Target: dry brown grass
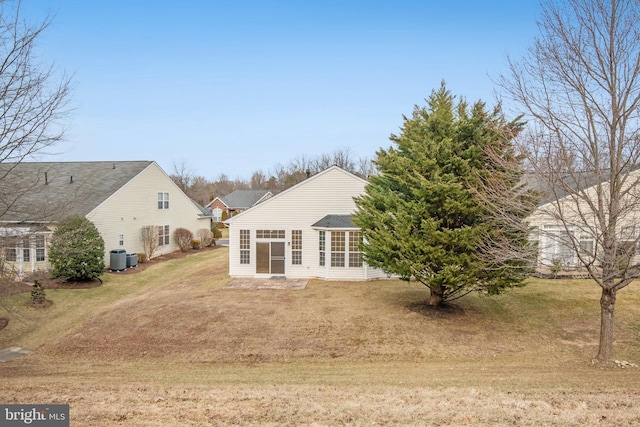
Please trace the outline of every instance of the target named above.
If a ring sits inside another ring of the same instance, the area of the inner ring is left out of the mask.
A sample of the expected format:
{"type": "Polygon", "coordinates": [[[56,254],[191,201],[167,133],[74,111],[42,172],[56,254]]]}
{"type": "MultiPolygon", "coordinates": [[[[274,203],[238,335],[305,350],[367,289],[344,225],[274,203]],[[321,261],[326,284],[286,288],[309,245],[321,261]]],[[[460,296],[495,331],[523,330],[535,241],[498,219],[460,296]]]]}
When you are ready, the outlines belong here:
{"type": "MultiPolygon", "coordinates": [[[[17,345],[37,350],[30,356],[0,365],[0,403],[70,403],[73,425],[374,425],[640,425],[640,372],[636,369],[597,369],[589,363],[597,347],[598,289],[587,281],[533,281],[526,287],[496,298],[469,296],[447,310],[432,311],[419,304],[426,294],[422,287],[395,281],[363,282],[329,282],[312,280],[304,291],[288,291],[227,289],[227,249],[220,249],[156,265],[136,274],[108,276],[101,288],[81,290],[52,290],[46,295],[56,303],[47,310],[35,311],[22,306],[24,296],[13,297],[14,311],[25,323],[13,321],[0,334],[0,348],[17,345]]],[[[617,358],[640,363],[640,293],[633,286],[619,294],[617,311],[616,352],[617,358]]]]}

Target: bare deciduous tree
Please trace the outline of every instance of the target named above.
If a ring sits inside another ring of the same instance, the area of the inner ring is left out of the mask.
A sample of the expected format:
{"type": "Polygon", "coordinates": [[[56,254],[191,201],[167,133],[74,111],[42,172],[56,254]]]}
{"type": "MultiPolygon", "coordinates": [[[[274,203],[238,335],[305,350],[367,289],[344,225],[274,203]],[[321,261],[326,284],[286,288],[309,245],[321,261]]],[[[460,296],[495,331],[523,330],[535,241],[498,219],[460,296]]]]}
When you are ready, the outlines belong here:
{"type": "Polygon", "coordinates": [[[143,226],[140,230],[140,242],[147,260],[153,259],[152,258],[159,247],[159,239],[160,227],[155,225],[149,225],[147,226],[143,226]]]}
{"type": "Polygon", "coordinates": [[[267,184],[267,179],[266,175],[261,171],[263,170],[256,170],[251,177],[250,184],[250,188],[253,190],[258,190],[265,189],[265,188],[267,184]]]}
{"type": "Polygon", "coordinates": [[[527,157],[527,165],[533,169],[539,185],[549,197],[546,204],[540,206],[537,217],[557,225],[552,236],[541,236],[541,240],[555,239],[556,243],[571,249],[572,255],[601,289],[601,322],[599,348],[595,362],[606,362],[612,360],[613,350],[614,311],[617,292],[640,276],[640,268],[634,250],[639,242],[637,231],[631,230],[640,218],[640,173],[638,169],[640,157],[640,2],[633,0],[570,0],[555,2],[550,0],[543,4],[543,13],[539,22],[540,35],[526,57],[520,62],[510,61],[510,77],[501,77],[500,84],[510,96],[522,105],[535,129],[530,138],[522,140],[522,151],[527,157]]]}
{"type": "MultiPolygon", "coordinates": [[[[43,152],[62,140],[65,131],[60,120],[67,116],[71,89],[71,78],[65,75],[59,76],[52,65],[43,67],[34,49],[36,43],[52,21],[48,18],[38,25],[29,24],[21,18],[20,2],[1,1],[0,6],[0,100],[0,164],[5,165],[0,170],[0,183],[13,171],[14,166],[43,152]]],[[[0,185],[0,217],[15,204],[18,199],[30,189],[26,186],[17,188],[9,185],[0,185]]]]}
{"type": "Polygon", "coordinates": [[[192,183],[194,177],[194,173],[192,168],[184,161],[177,163],[173,160],[172,167],[172,172],[170,175],[170,177],[182,191],[188,194],[189,189],[192,183]]]}

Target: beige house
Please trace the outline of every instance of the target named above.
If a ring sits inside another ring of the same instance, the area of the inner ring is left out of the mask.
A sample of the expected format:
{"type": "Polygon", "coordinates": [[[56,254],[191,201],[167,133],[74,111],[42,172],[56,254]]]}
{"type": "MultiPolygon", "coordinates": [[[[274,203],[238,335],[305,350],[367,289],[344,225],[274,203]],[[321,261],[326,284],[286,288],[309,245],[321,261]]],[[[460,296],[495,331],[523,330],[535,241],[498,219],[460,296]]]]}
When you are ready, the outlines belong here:
{"type": "Polygon", "coordinates": [[[358,245],[362,237],[361,231],[353,225],[350,218],[357,208],[353,198],[364,193],[366,181],[338,167],[333,166],[225,221],[229,228],[229,275],[239,277],[264,277],[319,278],[341,280],[369,280],[387,276],[382,271],[368,266],[364,263],[358,245]]]}
{"type": "Polygon", "coordinates": [[[185,195],[163,170],[154,161],[126,161],[121,162],[25,162],[17,164],[0,164],[0,172],[4,175],[0,192],[0,236],[4,259],[17,266],[18,271],[22,273],[48,268],[47,245],[57,222],[67,216],[75,214],[84,216],[95,224],[105,243],[105,264],[109,267],[111,250],[123,249],[128,253],[142,253],[141,228],[152,225],[159,228],[157,255],[171,252],[180,248],[173,242],[172,232],[178,227],[186,228],[194,233],[203,228],[210,229],[210,216],[206,215],[203,209],[185,195]]]}
{"type": "MultiPolygon", "coordinates": [[[[581,177],[582,182],[576,185],[579,189],[572,193],[567,192],[556,199],[548,195],[528,219],[532,232],[530,240],[538,245],[537,271],[544,273],[549,272],[554,266],[564,271],[580,271],[584,261],[597,263],[598,255],[601,251],[602,233],[592,209],[589,204],[597,200],[597,191],[608,194],[608,183],[597,184],[595,176],[581,177]]],[[[617,221],[618,225],[616,232],[619,242],[623,242],[620,250],[633,250],[636,255],[634,262],[639,261],[635,247],[639,244],[640,228],[640,214],[638,200],[640,200],[640,170],[629,173],[627,181],[626,197],[621,200],[622,209],[617,221]]],[[[550,192],[541,191],[546,195],[550,192]]]]}

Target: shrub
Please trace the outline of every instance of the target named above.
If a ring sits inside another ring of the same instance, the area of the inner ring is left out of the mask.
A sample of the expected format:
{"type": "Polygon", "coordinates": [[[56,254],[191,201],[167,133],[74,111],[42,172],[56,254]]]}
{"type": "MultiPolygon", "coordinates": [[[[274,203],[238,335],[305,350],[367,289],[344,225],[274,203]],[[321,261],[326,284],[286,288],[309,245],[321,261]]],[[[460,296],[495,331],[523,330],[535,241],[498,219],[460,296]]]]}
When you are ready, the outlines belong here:
{"type": "MultiPolygon", "coordinates": [[[[155,225],[150,225],[141,227],[140,232],[140,242],[143,248],[145,259],[151,259],[159,246],[159,233],[160,227],[155,225]]],[[[143,262],[139,258],[139,262],[143,262]]]]}
{"type": "Polygon", "coordinates": [[[200,241],[202,246],[204,247],[208,247],[212,245],[214,237],[214,233],[210,230],[206,229],[202,228],[204,229],[199,229],[196,233],[198,238],[200,241]]]}
{"type": "Polygon", "coordinates": [[[215,240],[221,238],[222,236],[222,231],[219,229],[217,228],[213,230],[213,234],[214,242],[215,244],[215,240]]]}
{"type": "Polygon", "coordinates": [[[31,300],[30,300],[32,304],[44,304],[46,300],[46,294],[44,289],[42,285],[39,280],[35,280],[33,287],[32,285],[31,296],[31,300]]]}
{"type": "Polygon", "coordinates": [[[193,236],[192,232],[184,228],[175,229],[173,234],[174,240],[179,247],[181,251],[185,252],[185,251],[189,250],[192,246],[193,236]]]}
{"type": "Polygon", "coordinates": [[[192,241],[192,248],[196,250],[200,249],[202,247],[201,242],[201,241],[196,239],[192,241]]]}
{"type": "Polygon", "coordinates": [[[147,258],[145,253],[137,253],[138,262],[141,263],[142,263],[146,262],[147,258]]]}
{"type": "Polygon", "coordinates": [[[64,277],[71,280],[89,280],[97,278],[102,275],[105,267],[104,260],[104,242],[94,224],[83,216],[71,216],[62,220],[52,235],[49,253],[53,277],[64,277]]]}

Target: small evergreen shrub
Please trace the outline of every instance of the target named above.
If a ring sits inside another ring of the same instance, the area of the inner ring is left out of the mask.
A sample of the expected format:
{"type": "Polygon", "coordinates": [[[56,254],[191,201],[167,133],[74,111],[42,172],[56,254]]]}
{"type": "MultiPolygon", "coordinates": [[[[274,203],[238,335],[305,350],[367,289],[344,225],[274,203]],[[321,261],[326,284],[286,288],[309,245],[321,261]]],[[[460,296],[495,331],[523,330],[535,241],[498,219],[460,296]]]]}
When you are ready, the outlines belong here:
{"type": "Polygon", "coordinates": [[[46,300],[46,296],[45,291],[42,285],[39,280],[35,280],[34,284],[31,291],[31,298],[30,302],[35,305],[40,305],[44,304],[46,300]]]}
{"type": "Polygon", "coordinates": [[[201,246],[201,241],[196,239],[192,241],[192,248],[196,250],[201,249],[202,245],[201,246]]]}
{"type": "Polygon", "coordinates": [[[52,269],[52,277],[63,277],[69,280],[91,280],[99,277],[103,274],[105,266],[104,261],[105,252],[103,240],[94,224],[83,216],[71,216],[62,220],[52,235],[49,251],[49,256],[52,269]]]}
{"type": "Polygon", "coordinates": [[[222,237],[222,231],[220,229],[216,228],[213,231],[214,242],[212,243],[215,243],[215,239],[216,240],[222,237]]]}

